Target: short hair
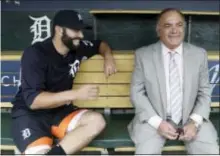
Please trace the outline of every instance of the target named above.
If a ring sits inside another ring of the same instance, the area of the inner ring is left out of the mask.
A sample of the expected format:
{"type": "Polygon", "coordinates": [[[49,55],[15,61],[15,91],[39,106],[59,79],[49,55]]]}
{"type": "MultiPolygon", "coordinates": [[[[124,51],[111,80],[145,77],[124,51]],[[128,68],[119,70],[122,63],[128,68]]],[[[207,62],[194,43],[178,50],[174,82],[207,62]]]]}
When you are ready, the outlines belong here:
{"type": "Polygon", "coordinates": [[[183,13],[178,9],[174,8],[167,8],[163,10],[162,10],[158,16],[157,19],[157,23],[158,23],[162,16],[168,12],[172,12],[172,11],[176,12],[181,16],[184,21],[185,21],[185,17],[183,13]]]}

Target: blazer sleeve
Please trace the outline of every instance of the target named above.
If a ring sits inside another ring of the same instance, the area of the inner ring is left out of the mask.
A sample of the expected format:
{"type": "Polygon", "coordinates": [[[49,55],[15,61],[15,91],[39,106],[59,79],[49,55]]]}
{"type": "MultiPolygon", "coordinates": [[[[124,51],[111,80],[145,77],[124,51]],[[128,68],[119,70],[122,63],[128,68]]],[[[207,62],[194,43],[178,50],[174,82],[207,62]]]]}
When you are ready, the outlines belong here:
{"type": "Polygon", "coordinates": [[[193,113],[197,114],[201,116],[205,119],[208,120],[210,112],[211,98],[211,90],[209,81],[209,77],[208,62],[207,52],[204,50],[203,56],[199,71],[199,83],[197,97],[195,102],[195,106],[192,113],[193,113]]]}
{"type": "Polygon", "coordinates": [[[135,109],[135,114],[137,115],[141,122],[146,122],[153,116],[157,115],[157,114],[153,108],[152,105],[149,100],[147,94],[145,87],[144,80],[144,72],[143,65],[141,59],[141,54],[143,55],[140,50],[136,50],[135,53],[135,59],[134,70],[132,74],[132,77],[130,91],[131,91],[130,96],[131,102],[135,109]]]}

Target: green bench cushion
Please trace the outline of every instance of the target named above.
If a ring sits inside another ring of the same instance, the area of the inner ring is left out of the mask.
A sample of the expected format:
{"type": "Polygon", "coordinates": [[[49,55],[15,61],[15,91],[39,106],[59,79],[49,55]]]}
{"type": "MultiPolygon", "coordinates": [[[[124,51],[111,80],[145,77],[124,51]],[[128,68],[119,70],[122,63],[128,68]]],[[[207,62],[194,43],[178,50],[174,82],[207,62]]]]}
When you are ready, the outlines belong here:
{"type": "Polygon", "coordinates": [[[1,112],[1,145],[14,145],[11,135],[11,117],[9,113],[5,113],[1,112]]]}

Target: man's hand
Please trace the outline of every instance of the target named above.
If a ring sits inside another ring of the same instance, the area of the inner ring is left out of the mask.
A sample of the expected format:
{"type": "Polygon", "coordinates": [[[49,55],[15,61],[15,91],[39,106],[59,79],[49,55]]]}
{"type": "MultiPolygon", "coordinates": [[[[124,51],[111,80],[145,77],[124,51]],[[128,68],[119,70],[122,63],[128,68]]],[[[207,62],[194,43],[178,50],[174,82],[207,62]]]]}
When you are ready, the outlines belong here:
{"type": "Polygon", "coordinates": [[[162,121],[159,127],[158,128],[158,133],[164,137],[171,140],[175,140],[177,138],[178,134],[176,131],[176,130],[171,124],[166,121],[162,121]]]}
{"type": "Polygon", "coordinates": [[[81,87],[77,90],[76,90],[75,94],[76,92],[76,99],[79,100],[95,100],[98,96],[99,90],[98,86],[94,85],[85,85],[81,87]]]}
{"type": "Polygon", "coordinates": [[[106,76],[107,77],[117,72],[115,61],[113,57],[114,56],[109,56],[105,58],[104,61],[104,72],[106,76]]]}
{"type": "Polygon", "coordinates": [[[183,127],[183,131],[185,132],[181,135],[180,134],[179,140],[188,141],[189,141],[195,138],[197,133],[197,129],[194,123],[193,122],[192,120],[191,122],[190,122],[183,127]]]}
{"type": "Polygon", "coordinates": [[[113,57],[112,51],[110,47],[106,42],[102,41],[99,47],[99,53],[103,56],[104,60],[104,72],[106,76],[107,77],[117,72],[116,67],[115,61],[113,57]]]}

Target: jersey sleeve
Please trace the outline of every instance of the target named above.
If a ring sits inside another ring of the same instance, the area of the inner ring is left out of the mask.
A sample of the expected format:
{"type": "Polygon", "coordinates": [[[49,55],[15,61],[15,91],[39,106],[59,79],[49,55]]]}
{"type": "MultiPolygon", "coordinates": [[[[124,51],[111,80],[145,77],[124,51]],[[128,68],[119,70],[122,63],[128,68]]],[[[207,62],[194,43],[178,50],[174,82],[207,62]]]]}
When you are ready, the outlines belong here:
{"type": "Polygon", "coordinates": [[[31,47],[24,51],[21,61],[21,85],[22,89],[23,97],[27,106],[30,107],[34,100],[41,92],[45,90],[45,80],[46,80],[45,76],[46,66],[43,60],[45,59],[41,57],[39,52],[35,49],[31,47]]]}
{"type": "Polygon", "coordinates": [[[87,40],[83,40],[80,42],[80,46],[78,50],[77,50],[80,55],[81,55],[83,59],[87,59],[97,54],[99,54],[99,47],[101,43],[101,40],[93,40],[91,41],[87,40]]]}

